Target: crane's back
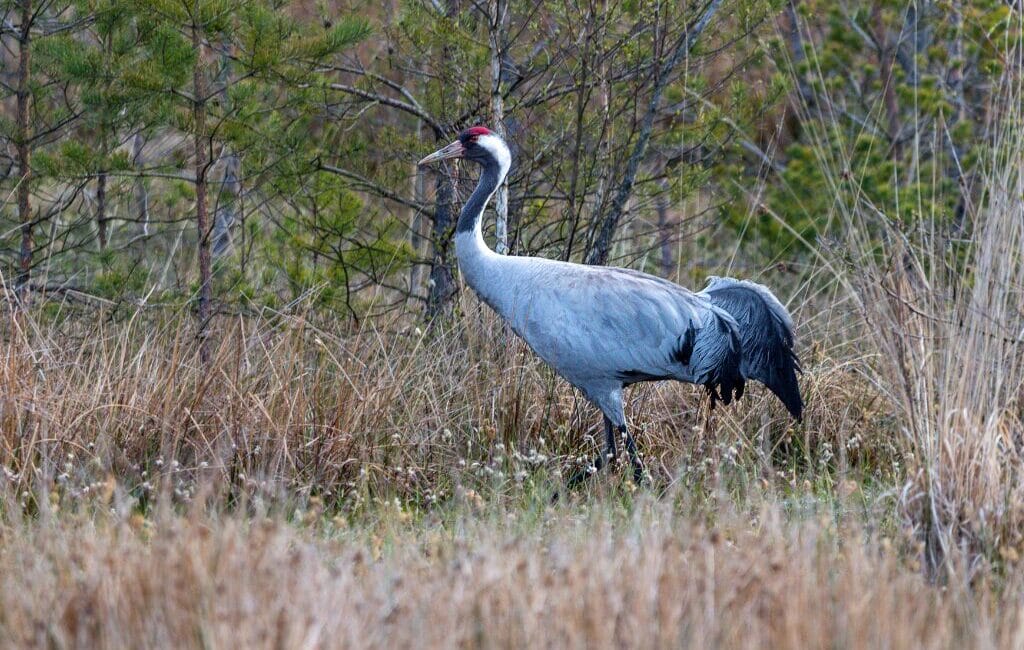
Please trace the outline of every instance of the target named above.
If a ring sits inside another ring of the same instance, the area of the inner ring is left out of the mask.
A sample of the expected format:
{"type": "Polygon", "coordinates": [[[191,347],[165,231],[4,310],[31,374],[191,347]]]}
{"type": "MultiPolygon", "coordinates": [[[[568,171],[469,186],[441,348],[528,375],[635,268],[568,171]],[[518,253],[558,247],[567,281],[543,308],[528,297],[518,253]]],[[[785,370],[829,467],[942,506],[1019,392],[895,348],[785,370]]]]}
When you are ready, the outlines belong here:
{"type": "Polygon", "coordinates": [[[626,269],[587,266],[537,258],[493,256],[490,274],[481,278],[468,273],[466,278],[482,298],[496,310],[542,359],[569,381],[584,389],[590,384],[611,382],[621,385],[667,378],[704,384],[718,367],[739,362],[731,357],[738,354],[734,319],[704,298],[666,280],[626,269]]]}

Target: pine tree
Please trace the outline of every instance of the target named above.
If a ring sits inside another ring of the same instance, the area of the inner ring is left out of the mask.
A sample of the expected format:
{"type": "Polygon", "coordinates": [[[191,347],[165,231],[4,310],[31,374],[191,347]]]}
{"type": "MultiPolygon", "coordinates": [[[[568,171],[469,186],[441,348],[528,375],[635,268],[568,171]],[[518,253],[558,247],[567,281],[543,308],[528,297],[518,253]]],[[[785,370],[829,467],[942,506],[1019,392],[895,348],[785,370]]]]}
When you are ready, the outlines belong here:
{"type": "Polygon", "coordinates": [[[14,87],[6,86],[15,98],[15,114],[13,123],[8,119],[0,120],[0,137],[10,143],[15,152],[12,171],[16,170],[15,184],[11,191],[16,197],[16,228],[10,228],[3,222],[3,239],[7,239],[6,233],[17,233],[17,242],[2,241],[4,251],[15,249],[16,262],[11,265],[19,298],[23,299],[28,291],[33,270],[38,261],[35,234],[37,227],[49,218],[49,212],[33,206],[33,192],[37,185],[33,170],[33,154],[43,144],[54,137],[77,116],[61,98],[63,88],[52,75],[52,60],[46,47],[53,35],[65,34],[78,28],[81,23],[70,9],[68,3],[55,0],[11,0],[0,3],[4,15],[14,17],[3,31],[13,39],[16,64],[14,87]]]}
{"type": "Polygon", "coordinates": [[[77,15],[88,18],[82,31],[60,37],[59,57],[55,60],[61,76],[73,91],[73,97],[81,115],[74,125],[73,136],[63,140],[57,150],[42,157],[49,175],[71,183],[83,180],[94,184],[95,240],[100,251],[106,250],[110,242],[111,188],[111,183],[130,170],[131,162],[126,143],[157,120],[151,101],[154,97],[134,86],[133,76],[143,57],[134,15],[127,4],[121,0],[80,0],[75,6],[77,15]]]}
{"type": "Polygon", "coordinates": [[[323,63],[361,38],[366,32],[360,21],[346,20],[311,35],[290,14],[287,7],[271,0],[132,0],[152,76],[137,79],[137,83],[164,98],[174,108],[170,125],[188,136],[192,152],[190,181],[194,188],[198,285],[196,296],[200,358],[205,365],[210,359],[208,329],[213,310],[213,275],[212,252],[214,224],[210,214],[211,168],[230,138],[237,138],[242,146],[234,145],[236,154],[274,163],[274,152],[262,151],[274,141],[273,133],[259,133],[270,125],[280,126],[282,110],[290,109],[289,92],[309,85],[310,77],[323,63]]]}

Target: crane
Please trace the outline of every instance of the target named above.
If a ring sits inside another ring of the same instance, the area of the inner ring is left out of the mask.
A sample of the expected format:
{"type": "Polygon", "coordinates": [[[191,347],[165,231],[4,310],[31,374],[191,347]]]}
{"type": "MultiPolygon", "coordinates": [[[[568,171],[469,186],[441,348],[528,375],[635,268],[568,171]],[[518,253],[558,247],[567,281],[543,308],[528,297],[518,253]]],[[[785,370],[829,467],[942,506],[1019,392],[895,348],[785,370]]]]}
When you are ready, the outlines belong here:
{"type": "Polygon", "coordinates": [[[796,374],[801,369],[793,348],[793,321],[785,308],[767,287],[747,280],[711,276],[705,289],[695,293],[667,280],[630,269],[585,265],[536,257],[499,255],[486,245],[482,232],[482,217],[488,201],[508,173],[511,163],[510,149],[500,137],[482,125],[463,130],[455,141],[419,161],[420,166],[456,157],[478,164],[482,170],[476,187],[462,209],[454,235],[457,263],[466,282],[552,370],[582,392],[603,414],[605,431],[604,449],[591,466],[568,480],[571,488],[617,458],[616,432],[623,438],[636,482],[643,481],[644,467],[623,411],[623,388],[639,382],[673,380],[705,386],[713,409],[717,401],[728,404],[742,396],[747,379],[759,380],[775,394],[798,422],[804,409],[796,374]]]}

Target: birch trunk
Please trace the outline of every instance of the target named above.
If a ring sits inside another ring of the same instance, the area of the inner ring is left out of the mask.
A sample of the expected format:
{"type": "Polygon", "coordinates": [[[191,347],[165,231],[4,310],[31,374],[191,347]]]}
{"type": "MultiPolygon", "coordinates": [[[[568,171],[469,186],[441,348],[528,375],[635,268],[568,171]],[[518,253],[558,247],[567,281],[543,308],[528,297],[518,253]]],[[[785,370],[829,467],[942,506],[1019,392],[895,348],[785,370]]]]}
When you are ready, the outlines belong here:
{"type": "Polygon", "coordinates": [[[208,144],[206,134],[206,90],[202,62],[202,40],[200,27],[193,22],[192,29],[192,42],[196,58],[193,70],[193,110],[194,130],[193,134],[196,199],[196,215],[198,242],[198,259],[200,282],[198,297],[198,335],[200,350],[200,360],[204,366],[210,363],[210,344],[208,338],[208,328],[211,312],[212,269],[211,264],[211,231],[207,210],[207,194],[208,144]]]}
{"type": "MultiPolygon", "coordinates": [[[[141,175],[135,179],[132,195],[135,204],[134,211],[135,215],[141,225],[142,235],[149,236],[149,213],[148,190],[144,180],[141,175]]],[[[132,146],[132,157],[133,165],[137,168],[141,168],[144,162],[143,153],[145,141],[140,131],[133,137],[132,146]]]]}
{"type": "MultiPolygon", "coordinates": [[[[240,177],[240,156],[229,146],[224,146],[221,152],[221,158],[225,164],[220,190],[218,194],[215,213],[212,252],[214,257],[219,257],[228,251],[231,241],[231,228],[238,218],[242,193],[240,177]]],[[[228,89],[231,82],[230,73],[230,60],[227,54],[228,46],[225,44],[225,52],[222,56],[220,73],[218,77],[219,93],[224,106],[228,108],[230,99],[228,89]]]]}
{"type": "Polygon", "coordinates": [[[30,101],[31,25],[33,18],[33,0],[23,0],[21,4],[17,87],[16,98],[16,153],[19,176],[17,190],[17,205],[21,234],[19,262],[19,271],[16,283],[19,298],[23,298],[30,278],[33,258],[33,223],[30,198],[31,166],[30,121],[30,101]]]}
{"type": "MultiPolygon", "coordinates": [[[[491,112],[494,130],[504,140],[507,134],[504,124],[504,103],[501,86],[503,46],[505,38],[505,25],[508,7],[507,0],[492,0],[489,30],[491,85],[491,112]]],[[[508,253],[508,178],[506,177],[496,190],[495,199],[496,223],[496,252],[503,255],[508,253]]]]}

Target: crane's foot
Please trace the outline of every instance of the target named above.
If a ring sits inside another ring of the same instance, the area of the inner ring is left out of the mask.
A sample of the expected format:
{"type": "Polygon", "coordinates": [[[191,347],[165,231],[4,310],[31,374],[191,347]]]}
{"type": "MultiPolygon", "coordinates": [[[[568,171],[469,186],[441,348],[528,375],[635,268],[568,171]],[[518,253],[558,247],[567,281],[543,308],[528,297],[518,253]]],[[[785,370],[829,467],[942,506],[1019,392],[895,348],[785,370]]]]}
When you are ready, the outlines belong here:
{"type": "MultiPolygon", "coordinates": [[[[566,483],[566,490],[571,491],[578,488],[590,478],[597,474],[597,470],[592,466],[573,474],[566,483]]],[[[637,487],[643,487],[647,485],[647,480],[645,466],[641,463],[633,465],[632,479],[637,487]]],[[[558,502],[561,496],[560,492],[556,490],[551,496],[550,503],[553,505],[558,502]]]]}
{"type": "Polygon", "coordinates": [[[645,483],[645,468],[643,464],[639,462],[633,464],[633,480],[635,484],[639,487],[643,487],[645,483]]]}
{"type": "Polygon", "coordinates": [[[603,455],[598,455],[594,460],[592,464],[578,471],[571,476],[567,482],[566,487],[570,490],[574,489],[596,474],[601,470],[605,463],[603,455]]]}
{"type": "Polygon", "coordinates": [[[634,483],[638,486],[643,486],[645,477],[645,467],[641,459],[634,439],[626,427],[622,426],[621,431],[624,438],[625,446],[629,455],[630,460],[633,471],[633,477],[634,483]]]}
{"type": "MultiPolygon", "coordinates": [[[[566,483],[566,490],[571,491],[576,489],[586,481],[598,472],[601,466],[598,462],[602,459],[598,457],[593,464],[573,474],[566,483]]],[[[553,506],[560,498],[560,493],[556,490],[552,495],[550,502],[553,506]]]]}
{"type": "MultiPolygon", "coordinates": [[[[595,475],[607,464],[615,464],[618,458],[615,434],[615,427],[607,415],[604,420],[605,426],[605,446],[604,453],[597,456],[591,464],[572,475],[567,482],[566,486],[569,491],[575,489],[595,475]]],[[[622,436],[628,453],[633,472],[633,481],[638,486],[643,486],[645,477],[645,468],[641,460],[634,440],[625,425],[617,428],[622,436]]],[[[560,495],[556,492],[552,497],[552,503],[557,502],[560,495]]]]}

